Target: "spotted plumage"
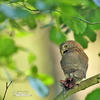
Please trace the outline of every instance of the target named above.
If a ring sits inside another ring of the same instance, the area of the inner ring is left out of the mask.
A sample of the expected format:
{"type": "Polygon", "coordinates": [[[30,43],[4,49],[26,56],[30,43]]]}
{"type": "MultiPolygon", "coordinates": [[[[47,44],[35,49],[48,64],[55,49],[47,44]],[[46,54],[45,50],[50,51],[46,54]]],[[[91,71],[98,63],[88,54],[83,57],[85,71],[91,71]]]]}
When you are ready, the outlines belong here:
{"type": "Polygon", "coordinates": [[[78,43],[72,40],[66,42],[62,44],[61,44],[60,48],[61,56],[62,56],[61,60],[60,64],[61,62],[61,66],[65,75],[66,75],[66,78],[70,78],[74,79],[75,82],[79,81],[86,77],[86,74],[88,66],[88,58],[84,51],[83,50],[82,46],[78,43]]]}

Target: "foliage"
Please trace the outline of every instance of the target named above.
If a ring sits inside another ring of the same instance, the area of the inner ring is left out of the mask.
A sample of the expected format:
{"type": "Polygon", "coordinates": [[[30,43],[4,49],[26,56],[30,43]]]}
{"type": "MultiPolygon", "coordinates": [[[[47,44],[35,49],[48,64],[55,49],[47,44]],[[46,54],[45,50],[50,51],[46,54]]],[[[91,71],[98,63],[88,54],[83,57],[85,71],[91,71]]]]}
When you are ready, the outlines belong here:
{"type": "MultiPolygon", "coordinates": [[[[88,46],[88,43],[89,41],[94,42],[96,39],[96,35],[95,30],[96,30],[100,29],[100,24],[91,25],[91,23],[92,23],[100,21],[99,15],[100,9],[98,6],[99,5],[98,0],[89,1],[89,0],[86,1],[82,0],[72,0],[68,1],[64,0],[60,1],[60,0],[38,0],[4,0],[6,1],[1,0],[0,3],[0,22],[1,24],[5,22],[7,19],[11,28],[14,28],[16,34],[16,30],[20,31],[21,34],[23,34],[22,30],[24,30],[24,26],[30,27],[29,28],[30,30],[35,29],[37,25],[36,21],[41,20],[42,20],[43,17],[41,16],[45,16],[44,19],[44,20],[50,16],[56,20],[52,21],[54,20],[50,20],[50,21],[45,23],[45,21],[42,23],[45,25],[47,24],[46,28],[47,27],[51,27],[50,34],[50,40],[59,45],[66,40],[67,37],[66,32],[62,32],[62,28],[61,25],[64,24],[72,30],[76,41],[77,41],[85,48],[89,47],[88,46]],[[85,22],[80,19],[88,20],[85,22]],[[78,39],[79,37],[80,39],[80,40],[78,39]],[[88,23],[91,22],[90,24],[88,23]],[[52,23],[54,24],[51,24],[52,23]],[[85,38],[86,37],[88,38],[85,38]]],[[[2,29],[2,25],[0,27],[0,29],[2,29]]],[[[6,27],[3,28],[3,29],[4,30],[6,27]]],[[[29,31],[27,30],[26,30],[27,32],[29,31]]],[[[41,27],[43,27],[42,25],[41,27]]]]}
{"type": "Polygon", "coordinates": [[[88,94],[85,100],[99,100],[100,96],[100,88],[98,88],[92,91],[92,92],[88,94]]]}
{"type": "MultiPolygon", "coordinates": [[[[10,69],[17,73],[18,77],[20,75],[25,75],[29,81],[29,82],[34,89],[35,80],[37,81],[38,86],[43,87],[41,86],[46,87],[53,84],[54,82],[54,78],[53,80],[52,76],[40,73],[39,73],[37,64],[35,66],[36,56],[31,52],[26,50],[27,48],[17,46],[15,42],[12,38],[13,34],[16,37],[22,37],[32,33],[31,31],[37,28],[38,24],[40,24],[40,27],[43,28],[50,27],[50,29],[49,36],[51,41],[59,46],[60,44],[64,42],[68,39],[67,37],[68,33],[73,32],[74,39],[78,42],[84,47],[82,48],[87,48],[89,42],[95,42],[96,40],[96,36],[97,36],[95,31],[100,29],[100,4],[99,0],[49,0],[0,0],[0,66],[1,68],[5,66],[6,66],[6,68],[10,69]],[[25,72],[20,71],[17,67],[15,62],[12,58],[14,54],[21,50],[27,52],[29,56],[28,57],[29,69],[25,72]],[[9,36],[8,32],[8,30],[10,34],[11,33],[9,36]],[[47,19],[51,19],[49,20],[47,22],[47,19]],[[39,23],[41,22],[42,24],[39,23]],[[65,31],[63,30],[66,29],[65,31]]],[[[39,92],[38,93],[42,95],[42,93],[38,88],[35,88],[35,90],[39,92]]],[[[46,91],[48,92],[43,94],[44,95],[43,97],[47,96],[49,90],[46,91]]]]}
{"type": "Polygon", "coordinates": [[[50,39],[55,43],[59,45],[64,42],[66,41],[66,35],[65,37],[64,33],[60,32],[62,31],[55,27],[52,27],[50,33],[50,39]]]}
{"type": "Polygon", "coordinates": [[[0,38],[0,57],[8,57],[17,52],[18,51],[18,47],[17,47],[12,39],[2,36],[0,38]]]}
{"type": "Polygon", "coordinates": [[[30,53],[28,59],[28,60],[30,64],[36,60],[36,56],[34,54],[30,53]]]}

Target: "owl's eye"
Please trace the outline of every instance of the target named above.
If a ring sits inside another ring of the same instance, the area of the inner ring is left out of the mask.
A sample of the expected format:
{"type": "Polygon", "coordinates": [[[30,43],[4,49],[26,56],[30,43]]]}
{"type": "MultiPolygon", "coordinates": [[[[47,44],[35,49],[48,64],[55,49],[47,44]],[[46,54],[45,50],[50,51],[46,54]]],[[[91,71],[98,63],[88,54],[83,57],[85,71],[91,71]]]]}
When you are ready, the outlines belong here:
{"type": "Polygon", "coordinates": [[[64,48],[67,48],[69,46],[65,45],[64,44],[64,48]]]}

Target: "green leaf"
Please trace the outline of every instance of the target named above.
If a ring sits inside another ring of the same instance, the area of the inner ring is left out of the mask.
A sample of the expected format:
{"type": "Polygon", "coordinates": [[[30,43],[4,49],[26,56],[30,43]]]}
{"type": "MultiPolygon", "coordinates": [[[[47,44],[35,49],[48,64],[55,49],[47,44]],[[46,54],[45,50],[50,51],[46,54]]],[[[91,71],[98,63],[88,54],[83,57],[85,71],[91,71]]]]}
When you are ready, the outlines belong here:
{"type": "MultiPolygon", "coordinates": [[[[96,9],[95,10],[95,11],[92,17],[91,21],[92,23],[96,23],[100,22],[100,8],[96,9]]],[[[100,24],[97,24],[89,26],[92,28],[90,29],[96,30],[100,29],[100,24]]]]}
{"type": "Polygon", "coordinates": [[[36,65],[35,65],[31,67],[31,72],[35,74],[39,73],[38,72],[38,69],[36,65]]]}
{"type": "Polygon", "coordinates": [[[16,34],[16,37],[24,37],[29,35],[30,33],[23,30],[18,30],[16,29],[14,30],[16,34]]]}
{"type": "Polygon", "coordinates": [[[9,38],[4,36],[0,36],[0,57],[7,57],[12,55],[18,51],[18,48],[15,44],[14,40],[13,40],[9,38]]]}
{"type": "Polygon", "coordinates": [[[87,36],[92,42],[95,42],[96,40],[96,36],[97,36],[95,32],[91,29],[88,27],[87,28],[83,34],[87,36]]]}
{"type": "Polygon", "coordinates": [[[83,48],[87,48],[88,46],[88,41],[83,35],[79,34],[80,35],[74,34],[74,37],[76,41],[80,43],[83,47],[83,48]]]}
{"type": "Polygon", "coordinates": [[[46,85],[50,85],[54,84],[54,78],[51,76],[44,74],[38,74],[37,78],[38,78],[43,81],[44,84],[46,85]]]}
{"type": "MultiPolygon", "coordinates": [[[[80,5],[82,2],[82,0],[58,0],[61,2],[59,3],[64,3],[68,5],[80,5]]],[[[83,0],[83,2],[84,2],[84,1],[83,0]]]]}
{"type": "Polygon", "coordinates": [[[6,20],[6,16],[4,16],[4,15],[1,11],[0,14],[0,23],[6,20]]]}
{"type": "Polygon", "coordinates": [[[15,21],[16,20],[11,19],[9,21],[12,28],[14,28],[20,30],[25,30],[19,25],[20,24],[15,21]]]}
{"type": "Polygon", "coordinates": [[[62,11],[61,15],[62,13],[63,23],[64,21],[67,25],[66,20],[70,20],[71,22],[72,17],[74,17],[78,15],[78,14],[74,7],[70,5],[62,4],[61,7],[61,13],[62,11]]]}
{"type": "Polygon", "coordinates": [[[81,21],[73,19],[75,20],[72,21],[72,25],[70,26],[72,29],[76,34],[80,34],[84,32],[87,26],[87,24],[81,21]]]}
{"type": "Polygon", "coordinates": [[[35,16],[33,15],[28,16],[27,18],[23,18],[21,21],[21,25],[26,25],[30,28],[28,29],[32,29],[36,28],[37,25],[35,20],[35,16]]]}
{"type": "Polygon", "coordinates": [[[0,4],[0,13],[2,13],[6,16],[13,19],[20,18],[24,18],[30,15],[30,14],[27,10],[21,9],[23,8],[9,6],[6,4],[0,4]]]}
{"type": "Polygon", "coordinates": [[[36,65],[32,65],[30,69],[29,69],[24,73],[28,76],[31,76],[37,78],[38,70],[37,66],[36,65]]]}
{"type": "Polygon", "coordinates": [[[78,17],[83,18],[76,10],[73,6],[71,6],[67,5],[69,6],[65,5],[62,7],[61,6],[62,10],[62,13],[63,11],[62,16],[63,22],[67,25],[77,34],[83,33],[85,30],[87,26],[87,24],[81,21],[76,19],[75,17],[78,17]]]}
{"type": "Polygon", "coordinates": [[[66,41],[66,36],[63,34],[65,33],[63,33],[54,26],[54,27],[51,28],[50,33],[50,40],[57,44],[58,45],[59,45],[64,42],[66,41]]]}
{"type": "Polygon", "coordinates": [[[25,73],[26,76],[33,76],[31,74],[31,70],[29,68],[25,73]]]}
{"type": "Polygon", "coordinates": [[[100,53],[98,53],[99,58],[100,57],[100,53]]]}
{"type": "Polygon", "coordinates": [[[32,53],[30,53],[28,57],[28,60],[31,65],[36,59],[36,56],[32,53]]]}
{"type": "Polygon", "coordinates": [[[83,34],[83,33],[85,30],[87,26],[87,24],[79,20],[74,19],[76,18],[71,18],[69,19],[65,19],[63,20],[65,24],[69,26],[74,33],[79,34],[83,34]]]}
{"type": "Polygon", "coordinates": [[[35,5],[35,2],[37,1],[33,0],[27,0],[27,4],[28,2],[31,6],[35,5]]]}
{"type": "Polygon", "coordinates": [[[100,88],[98,88],[96,89],[90,93],[86,96],[85,100],[100,100],[100,88]]]}

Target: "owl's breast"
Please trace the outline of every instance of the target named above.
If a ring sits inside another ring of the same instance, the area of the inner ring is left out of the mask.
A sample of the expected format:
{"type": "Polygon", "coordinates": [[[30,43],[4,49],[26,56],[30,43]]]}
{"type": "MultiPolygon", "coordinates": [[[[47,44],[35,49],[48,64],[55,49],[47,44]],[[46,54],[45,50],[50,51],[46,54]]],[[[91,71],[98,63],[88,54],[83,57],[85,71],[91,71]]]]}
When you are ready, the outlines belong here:
{"type": "MultiPolygon", "coordinates": [[[[83,57],[83,54],[81,54],[75,50],[74,51],[66,52],[62,57],[61,62],[61,66],[64,72],[64,73],[68,73],[75,72],[77,70],[83,70],[85,72],[87,69],[87,65],[86,67],[87,61],[84,55],[83,57]]],[[[84,52],[84,54],[85,54],[85,53],[84,52]]]]}

